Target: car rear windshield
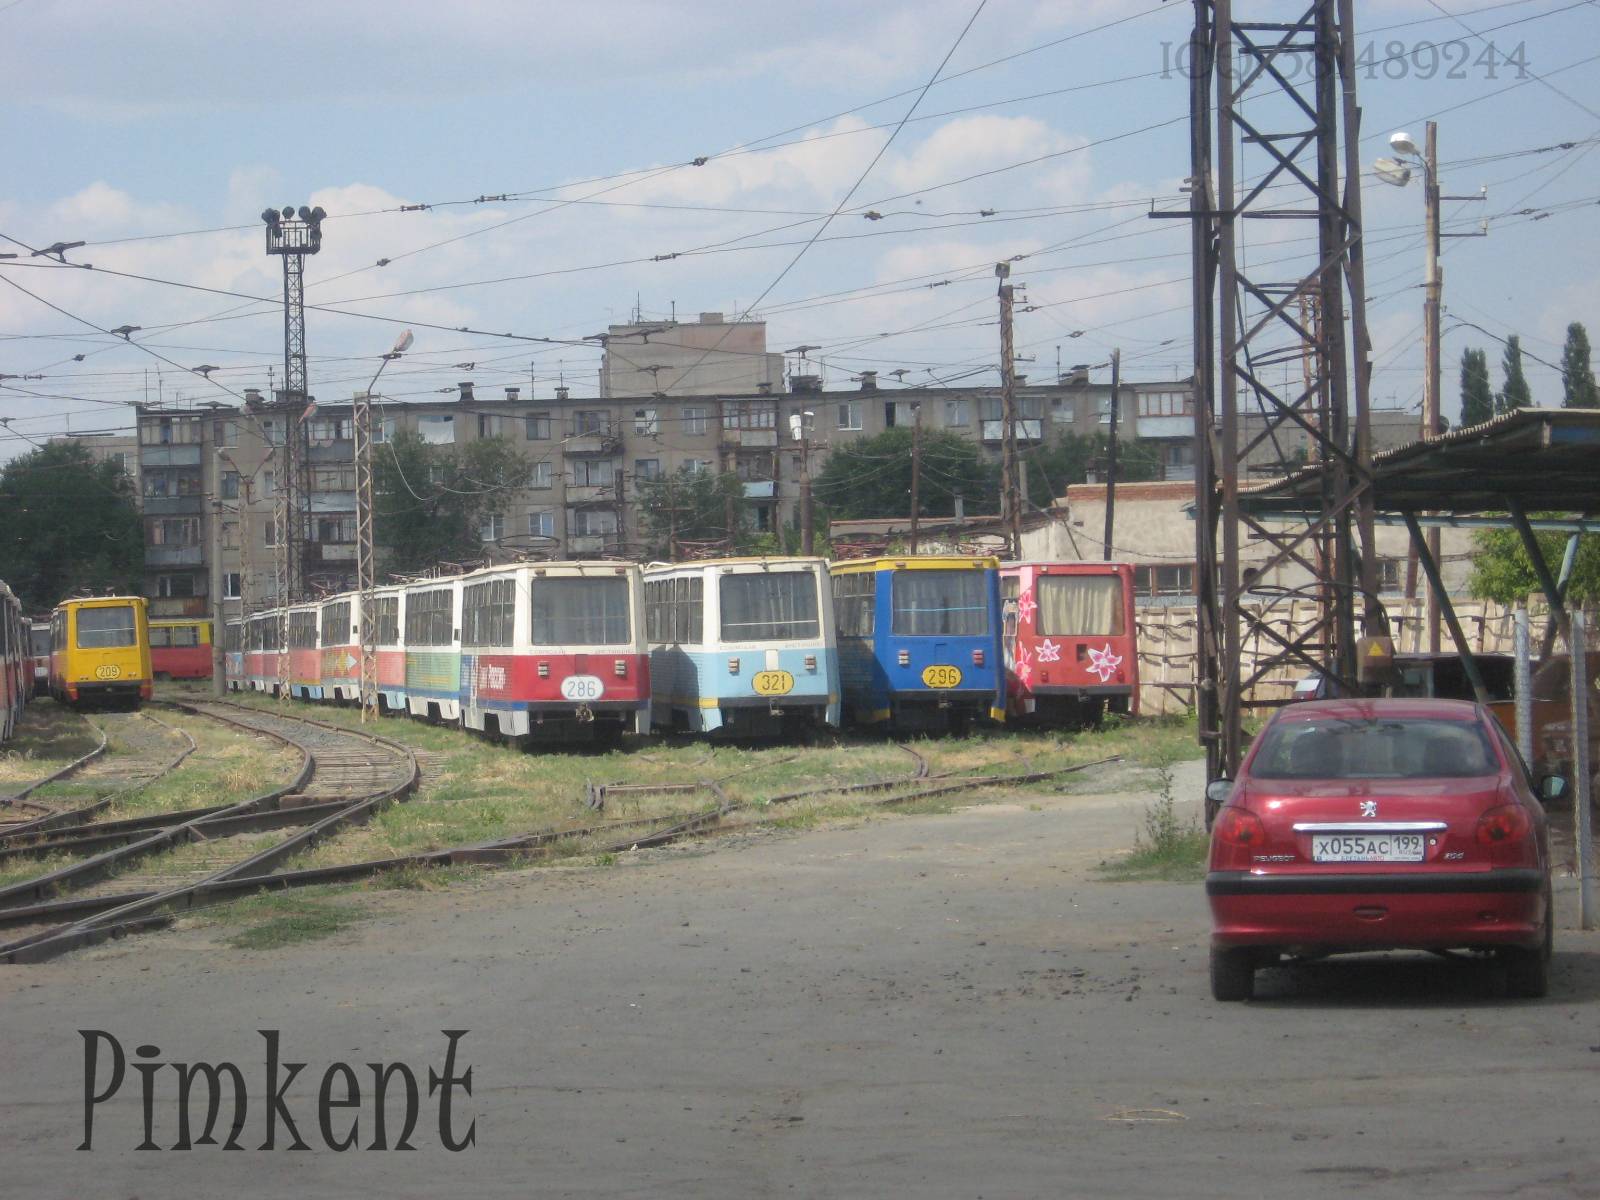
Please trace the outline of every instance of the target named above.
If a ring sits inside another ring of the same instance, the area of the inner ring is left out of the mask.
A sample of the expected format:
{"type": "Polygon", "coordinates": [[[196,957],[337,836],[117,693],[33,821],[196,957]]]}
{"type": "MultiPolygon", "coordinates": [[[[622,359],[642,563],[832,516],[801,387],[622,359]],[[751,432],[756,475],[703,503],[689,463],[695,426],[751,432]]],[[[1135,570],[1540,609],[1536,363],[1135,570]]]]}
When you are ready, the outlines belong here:
{"type": "Polygon", "coordinates": [[[1268,727],[1249,767],[1251,777],[1261,779],[1412,779],[1473,777],[1499,773],[1499,764],[1483,729],[1474,721],[1415,718],[1346,719],[1330,718],[1276,722],[1268,727]]]}
{"type": "Polygon", "coordinates": [[[896,572],[893,578],[893,609],[892,632],[897,635],[930,635],[975,636],[987,632],[989,617],[988,574],[977,570],[916,569],[896,572]]]}
{"type": "Polygon", "coordinates": [[[109,648],[133,646],[136,642],[136,624],[133,605],[117,605],[104,607],[79,608],[76,615],[77,647],[82,648],[109,648]]]}

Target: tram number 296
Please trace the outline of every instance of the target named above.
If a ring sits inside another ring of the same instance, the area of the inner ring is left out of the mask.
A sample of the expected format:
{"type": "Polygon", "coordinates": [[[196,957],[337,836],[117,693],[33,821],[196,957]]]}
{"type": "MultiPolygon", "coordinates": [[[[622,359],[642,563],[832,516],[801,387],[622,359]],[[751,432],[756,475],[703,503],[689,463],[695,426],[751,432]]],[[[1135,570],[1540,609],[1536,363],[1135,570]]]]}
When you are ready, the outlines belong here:
{"type": "Polygon", "coordinates": [[[561,693],[564,699],[578,701],[592,701],[600,699],[603,693],[603,683],[599,677],[591,675],[573,675],[561,680],[561,693]]]}
{"type": "Polygon", "coordinates": [[[927,687],[937,689],[947,689],[956,687],[960,684],[962,677],[961,671],[957,667],[946,665],[932,665],[925,668],[922,673],[922,681],[927,687]]]}

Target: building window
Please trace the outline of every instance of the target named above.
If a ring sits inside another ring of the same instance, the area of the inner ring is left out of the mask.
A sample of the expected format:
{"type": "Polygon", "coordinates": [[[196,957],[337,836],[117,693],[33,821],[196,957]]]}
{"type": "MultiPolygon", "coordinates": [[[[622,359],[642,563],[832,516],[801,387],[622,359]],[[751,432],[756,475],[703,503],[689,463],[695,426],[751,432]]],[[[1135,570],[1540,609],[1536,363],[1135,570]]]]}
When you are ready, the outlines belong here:
{"type": "Polygon", "coordinates": [[[551,415],[547,412],[530,413],[525,418],[525,435],[528,440],[550,440],[552,435],[551,422],[551,415]]]}
{"type": "Polygon", "coordinates": [[[237,572],[228,572],[223,575],[224,588],[223,599],[237,600],[241,598],[241,574],[237,572]]]}
{"type": "Polygon", "coordinates": [[[156,580],[156,593],[158,598],[191,598],[204,593],[195,574],[160,574],[156,580]]]}
{"type": "Polygon", "coordinates": [[[422,440],[428,444],[453,444],[455,440],[454,416],[449,414],[426,414],[417,416],[417,431],[422,440]]]}
{"type": "Polygon", "coordinates": [[[651,458],[649,459],[636,459],[634,463],[634,476],[640,480],[655,480],[661,478],[661,463],[659,459],[651,458]]]}
{"type": "Polygon", "coordinates": [[[274,517],[265,522],[263,528],[263,545],[266,547],[272,547],[276,545],[277,522],[274,517]]]}
{"type": "Polygon", "coordinates": [[[494,438],[501,437],[502,419],[499,415],[489,414],[478,414],[478,438],[494,438]]]}
{"type": "Polygon", "coordinates": [[[553,487],[553,467],[551,462],[547,461],[533,463],[530,487],[539,490],[546,490],[553,487]]]}
{"type": "Polygon", "coordinates": [[[967,427],[970,423],[970,401],[962,399],[946,399],[945,404],[945,426],[950,427],[967,427]]]}
{"type": "Polygon", "coordinates": [[[1192,398],[1188,393],[1180,391],[1171,392],[1151,392],[1139,393],[1137,399],[1137,412],[1140,417],[1193,416],[1192,398]]]}
{"type": "Polygon", "coordinates": [[[335,442],[353,440],[353,420],[349,417],[321,417],[310,421],[308,431],[309,440],[315,444],[330,444],[335,442]]]}
{"type": "Polygon", "coordinates": [[[573,536],[603,536],[614,535],[617,531],[617,514],[613,511],[605,509],[594,510],[580,509],[572,513],[573,536]]]}
{"type": "Polygon", "coordinates": [[[394,418],[382,418],[374,422],[372,435],[374,444],[386,444],[393,441],[396,430],[396,424],[394,418]]]}
{"type": "Polygon", "coordinates": [[[226,499],[235,499],[239,498],[240,482],[239,472],[230,470],[223,473],[221,480],[221,498],[226,499]]]}
{"type": "Polygon", "coordinates": [[[653,408],[642,408],[634,410],[633,419],[634,432],[636,435],[654,437],[658,432],[658,419],[657,410],[653,408]]]}
{"type": "Polygon", "coordinates": [[[555,514],[551,511],[529,511],[528,516],[528,531],[531,536],[550,538],[555,537],[555,514]]]}
{"type": "Polygon", "coordinates": [[[603,410],[577,410],[574,414],[573,434],[577,437],[606,435],[609,431],[609,414],[603,410]]]}
{"type": "Polygon", "coordinates": [[[1159,564],[1137,565],[1133,568],[1136,595],[1148,596],[1193,595],[1194,564],[1180,564],[1159,564]]]}
{"type": "Polygon", "coordinates": [[[148,521],[148,544],[155,546],[191,546],[200,544],[199,529],[199,522],[197,518],[171,518],[148,521]]]}
{"type": "Polygon", "coordinates": [[[275,470],[264,470],[262,474],[263,485],[261,494],[264,498],[275,494],[276,489],[275,470]]]}
{"type": "Polygon", "coordinates": [[[707,409],[696,407],[686,407],[682,413],[683,432],[687,435],[694,436],[703,436],[707,430],[707,409]]]}
{"type": "Polygon", "coordinates": [[[836,428],[840,430],[861,430],[863,405],[860,400],[841,401],[837,406],[836,428]]]}
{"type": "Polygon", "coordinates": [[[234,447],[237,443],[237,422],[226,419],[216,419],[213,424],[213,440],[218,447],[234,447]]]}
{"type": "Polygon", "coordinates": [[[1381,558],[1376,561],[1378,590],[1383,593],[1395,593],[1402,591],[1404,574],[1404,560],[1391,558],[1381,558]]]}
{"type": "Polygon", "coordinates": [[[611,459],[584,460],[580,459],[573,463],[573,485],[578,486],[610,486],[614,481],[614,465],[611,459]]]}
{"type": "Polygon", "coordinates": [[[355,541],[355,518],[351,516],[338,517],[322,516],[316,518],[311,529],[312,540],[321,543],[351,543],[355,541]]]}
{"type": "Polygon", "coordinates": [[[237,549],[239,545],[239,521],[224,521],[222,527],[222,544],[225,549],[237,549]]]}
{"type": "Polygon", "coordinates": [[[730,403],[724,406],[723,425],[724,429],[764,430],[776,428],[777,418],[777,406],[775,402],[755,402],[751,403],[730,403]]]}
{"type": "Polygon", "coordinates": [[[500,514],[489,514],[483,521],[480,527],[481,540],[485,542],[499,542],[505,535],[504,516],[500,514]]]}
{"type": "Polygon", "coordinates": [[[263,433],[268,443],[273,446],[282,446],[285,441],[285,422],[280,418],[268,417],[261,419],[260,424],[263,433]]]}
{"type": "Polygon", "coordinates": [[[694,475],[711,473],[714,464],[709,460],[695,459],[686,459],[682,468],[686,473],[694,475]]]}

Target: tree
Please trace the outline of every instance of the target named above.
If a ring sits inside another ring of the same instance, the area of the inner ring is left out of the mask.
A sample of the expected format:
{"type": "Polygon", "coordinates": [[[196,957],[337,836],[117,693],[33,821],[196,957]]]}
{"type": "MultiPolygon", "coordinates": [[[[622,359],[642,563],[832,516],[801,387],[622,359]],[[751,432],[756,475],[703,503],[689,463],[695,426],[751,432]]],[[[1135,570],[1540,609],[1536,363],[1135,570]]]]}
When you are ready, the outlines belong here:
{"type": "MultiPolygon", "coordinates": [[[[1109,435],[1101,432],[1085,435],[1067,432],[1060,435],[1052,446],[1026,452],[1023,457],[1027,464],[1028,502],[1039,508],[1046,508],[1071,485],[1085,483],[1091,466],[1096,466],[1103,478],[1109,455],[1109,435]]],[[[1119,439],[1116,473],[1118,483],[1144,482],[1161,478],[1160,449],[1154,443],[1119,439]]]]}
{"type": "Polygon", "coordinates": [[[1585,327],[1582,323],[1574,322],[1568,325],[1562,360],[1564,397],[1563,406],[1569,408],[1600,408],[1600,394],[1591,362],[1591,350],[1585,327]]]}
{"type": "Polygon", "coordinates": [[[1532,402],[1530,389],[1523,370],[1520,337],[1514,333],[1507,340],[1502,360],[1504,384],[1496,398],[1496,411],[1502,414],[1530,406],[1532,402]]]}
{"type": "Polygon", "coordinates": [[[27,609],[43,613],[75,590],[138,592],[141,583],[144,538],[131,482],[116,462],[93,460],[85,446],[71,441],[52,443],[10,461],[0,472],[0,574],[27,609]]]}
{"type": "MultiPolygon", "coordinates": [[[[813,491],[818,503],[832,519],[902,518],[910,514],[913,430],[896,426],[881,434],[842,445],[832,451],[823,470],[815,477],[813,491]]],[[[953,516],[956,496],[963,497],[967,513],[998,512],[998,471],[982,461],[974,442],[944,430],[924,430],[921,435],[921,477],[919,487],[919,508],[922,516],[953,516]]]]}
{"type": "Polygon", "coordinates": [[[1486,351],[1479,349],[1469,348],[1463,351],[1461,366],[1461,425],[1466,426],[1480,424],[1493,418],[1495,414],[1495,403],[1489,375],[1486,351]]]}
{"type": "MultiPolygon", "coordinates": [[[[1477,531],[1474,538],[1473,572],[1468,585],[1473,595],[1503,603],[1517,603],[1540,590],[1538,580],[1518,533],[1510,528],[1477,531]]],[[[1578,553],[1567,595],[1570,600],[1578,602],[1600,599],[1600,538],[1580,535],[1578,553]]],[[[1555,571],[1561,561],[1569,534],[1541,532],[1535,535],[1546,563],[1555,571]]]]}
{"type": "Polygon", "coordinates": [[[649,553],[657,558],[672,559],[680,543],[715,541],[729,537],[728,512],[734,512],[733,542],[737,548],[739,540],[739,517],[744,501],[743,481],[731,472],[694,471],[684,467],[675,473],[657,478],[636,480],[635,493],[640,530],[647,540],[649,553]]]}
{"type": "Polygon", "coordinates": [[[528,487],[533,464],[502,438],[482,438],[459,446],[429,444],[413,431],[402,431],[387,443],[374,448],[375,541],[388,551],[388,565],[399,573],[425,570],[443,562],[458,562],[482,556],[482,526],[491,515],[503,515],[509,493],[528,487]]]}

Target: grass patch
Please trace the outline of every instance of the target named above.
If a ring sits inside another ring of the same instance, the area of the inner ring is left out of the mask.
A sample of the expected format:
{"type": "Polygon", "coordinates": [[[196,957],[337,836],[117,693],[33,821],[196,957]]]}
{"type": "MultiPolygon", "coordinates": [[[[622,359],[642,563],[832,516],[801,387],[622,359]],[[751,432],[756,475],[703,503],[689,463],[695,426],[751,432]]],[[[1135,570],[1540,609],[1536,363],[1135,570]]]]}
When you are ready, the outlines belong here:
{"type": "Polygon", "coordinates": [[[231,948],[246,950],[269,950],[328,937],[366,918],[368,914],[347,904],[333,904],[325,902],[301,901],[292,910],[248,926],[225,940],[231,948]]]}
{"type": "Polygon", "coordinates": [[[1102,878],[1112,881],[1161,880],[1179,882],[1196,881],[1204,877],[1209,836],[1197,820],[1183,821],[1176,813],[1173,764],[1169,761],[1157,764],[1157,797],[1146,808],[1141,829],[1136,833],[1134,849],[1121,858],[1102,863],[1098,871],[1102,878]]]}
{"type": "Polygon", "coordinates": [[[32,701],[25,707],[14,737],[0,754],[0,792],[24,786],[65,766],[95,749],[99,742],[99,734],[85,717],[51,700],[41,698],[32,701]]]}

